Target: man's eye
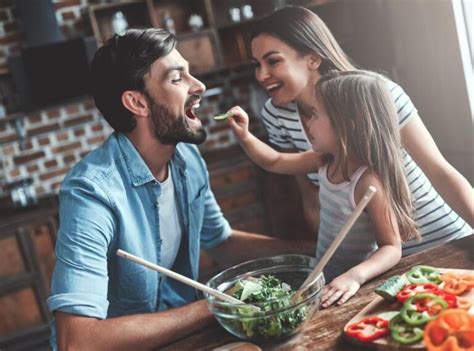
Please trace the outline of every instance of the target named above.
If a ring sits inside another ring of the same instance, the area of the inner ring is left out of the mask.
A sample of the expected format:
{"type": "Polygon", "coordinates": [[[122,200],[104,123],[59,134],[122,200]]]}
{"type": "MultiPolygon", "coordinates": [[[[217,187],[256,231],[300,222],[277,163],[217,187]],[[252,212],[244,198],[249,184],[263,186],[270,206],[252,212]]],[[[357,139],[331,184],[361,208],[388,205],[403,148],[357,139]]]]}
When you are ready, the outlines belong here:
{"type": "Polygon", "coordinates": [[[177,83],[183,80],[182,79],[181,77],[178,78],[172,79],[171,82],[173,83],[177,83]]]}

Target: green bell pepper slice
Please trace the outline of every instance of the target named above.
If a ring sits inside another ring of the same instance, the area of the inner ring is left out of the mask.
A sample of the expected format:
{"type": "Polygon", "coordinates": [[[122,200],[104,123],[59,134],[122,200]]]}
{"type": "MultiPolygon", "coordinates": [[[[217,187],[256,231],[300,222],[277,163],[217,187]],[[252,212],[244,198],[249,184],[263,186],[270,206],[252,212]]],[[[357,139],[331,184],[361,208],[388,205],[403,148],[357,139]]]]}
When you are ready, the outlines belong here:
{"type": "Polygon", "coordinates": [[[414,326],[407,324],[400,314],[398,314],[391,319],[389,325],[389,329],[391,333],[392,338],[397,342],[404,345],[410,345],[416,343],[422,339],[424,332],[420,327],[414,326]]]}
{"type": "Polygon", "coordinates": [[[440,272],[435,268],[428,266],[419,265],[412,268],[406,275],[407,279],[412,283],[417,284],[433,283],[437,284],[441,283],[440,272]]]}
{"type": "Polygon", "coordinates": [[[406,323],[412,326],[419,326],[423,325],[432,320],[435,319],[440,312],[448,307],[447,302],[442,298],[434,294],[430,293],[421,293],[423,294],[418,294],[411,297],[405,301],[400,313],[401,316],[406,323]],[[427,299],[431,300],[427,303],[428,309],[422,312],[418,312],[415,302],[422,299],[427,299]]]}

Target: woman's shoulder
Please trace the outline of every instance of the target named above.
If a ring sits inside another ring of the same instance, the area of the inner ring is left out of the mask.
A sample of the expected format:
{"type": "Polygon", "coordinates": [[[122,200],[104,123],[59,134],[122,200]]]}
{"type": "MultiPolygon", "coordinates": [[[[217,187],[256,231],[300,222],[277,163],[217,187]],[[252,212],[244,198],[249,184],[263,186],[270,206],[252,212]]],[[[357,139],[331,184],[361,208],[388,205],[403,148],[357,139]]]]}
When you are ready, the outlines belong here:
{"type": "Polygon", "coordinates": [[[396,104],[403,97],[407,99],[409,99],[408,95],[401,85],[396,82],[385,76],[382,76],[382,78],[386,86],[386,87],[392,96],[396,104]]]}
{"type": "Polygon", "coordinates": [[[292,102],[291,102],[283,106],[278,106],[274,105],[271,98],[269,98],[265,103],[263,109],[262,108],[262,113],[270,114],[274,117],[282,116],[290,114],[297,114],[297,108],[296,103],[292,102]]]}

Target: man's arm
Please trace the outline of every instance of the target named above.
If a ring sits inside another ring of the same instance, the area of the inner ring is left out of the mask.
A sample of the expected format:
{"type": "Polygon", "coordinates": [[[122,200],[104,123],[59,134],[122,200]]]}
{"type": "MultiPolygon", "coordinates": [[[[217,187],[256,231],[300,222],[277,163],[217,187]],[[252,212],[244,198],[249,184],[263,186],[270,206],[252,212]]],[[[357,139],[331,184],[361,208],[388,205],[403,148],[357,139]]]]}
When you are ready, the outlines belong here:
{"type": "Polygon", "coordinates": [[[190,304],[161,312],[126,316],[102,320],[56,311],[55,320],[57,331],[57,341],[59,349],[63,351],[72,350],[112,350],[116,351],[141,350],[149,350],[159,347],[190,334],[212,323],[214,319],[204,299],[190,304]]]}
{"type": "Polygon", "coordinates": [[[222,266],[227,266],[249,260],[264,257],[285,254],[303,254],[313,256],[316,248],[316,240],[282,240],[262,235],[254,234],[236,230],[232,230],[231,235],[229,238],[214,248],[208,251],[215,260],[222,266]]]}

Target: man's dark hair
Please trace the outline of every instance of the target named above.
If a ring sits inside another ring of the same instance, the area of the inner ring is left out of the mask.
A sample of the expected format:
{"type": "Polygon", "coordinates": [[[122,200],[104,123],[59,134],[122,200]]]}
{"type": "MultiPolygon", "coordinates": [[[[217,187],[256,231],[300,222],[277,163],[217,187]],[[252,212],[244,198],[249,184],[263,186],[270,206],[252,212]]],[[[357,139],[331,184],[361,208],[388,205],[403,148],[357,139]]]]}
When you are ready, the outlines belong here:
{"type": "Polygon", "coordinates": [[[107,121],[116,132],[131,132],[136,125],[136,121],[131,112],[123,106],[121,99],[123,92],[127,90],[145,91],[145,76],[150,70],[151,65],[158,59],[169,54],[175,48],[176,40],[172,34],[162,29],[132,29],[127,31],[122,35],[115,35],[108,39],[103,46],[98,49],[91,63],[92,91],[96,105],[107,121]]]}

